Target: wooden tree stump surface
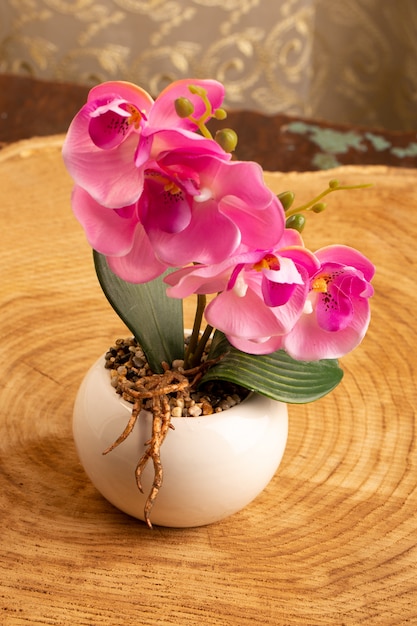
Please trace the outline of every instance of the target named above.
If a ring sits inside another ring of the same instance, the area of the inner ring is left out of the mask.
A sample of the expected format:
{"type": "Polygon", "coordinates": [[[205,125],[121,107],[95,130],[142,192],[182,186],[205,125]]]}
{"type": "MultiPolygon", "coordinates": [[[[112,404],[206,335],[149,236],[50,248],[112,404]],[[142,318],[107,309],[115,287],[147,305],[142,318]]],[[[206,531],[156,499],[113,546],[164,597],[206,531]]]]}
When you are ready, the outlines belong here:
{"type": "MultiPolygon", "coordinates": [[[[78,462],[71,434],[71,413],[76,390],[89,365],[115,340],[127,332],[108,304],[96,280],[89,246],[69,207],[72,183],[61,161],[62,135],[13,143],[0,152],[1,279],[0,284],[1,347],[0,416],[0,623],[8,625],[150,625],[201,626],[409,624],[417,623],[417,463],[415,427],[417,373],[416,302],[417,191],[415,169],[347,166],[326,172],[266,174],[267,183],[277,192],[293,188],[299,202],[322,190],[332,176],[344,183],[374,182],[372,189],[332,194],[327,212],[310,218],[304,237],[313,248],[335,242],[353,245],[370,257],[377,267],[370,329],[361,347],[343,359],[344,381],[332,394],[314,404],[290,407],[289,441],[282,464],[266,490],[242,512],[209,527],[180,530],[148,527],[116,510],[97,493],[78,462]]],[[[187,317],[189,321],[193,304],[187,301],[187,317]]]]}

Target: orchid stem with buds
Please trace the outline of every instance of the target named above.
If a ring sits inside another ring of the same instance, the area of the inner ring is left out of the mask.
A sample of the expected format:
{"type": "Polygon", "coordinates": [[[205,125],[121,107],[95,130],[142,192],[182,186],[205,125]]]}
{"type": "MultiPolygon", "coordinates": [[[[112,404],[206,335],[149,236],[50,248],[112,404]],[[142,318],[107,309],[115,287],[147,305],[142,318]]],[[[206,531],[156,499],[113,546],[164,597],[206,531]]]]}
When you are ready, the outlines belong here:
{"type": "Polygon", "coordinates": [[[354,185],[340,185],[338,181],[333,178],[329,183],[329,187],[314,198],[308,202],[295,208],[286,210],[286,216],[287,218],[300,213],[304,211],[308,211],[313,209],[324,197],[331,193],[335,191],[341,190],[345,190],[362,189],[371,187],[373,183],[366,183],[354,185]]]}
{"type": "Polygon", "coordinates": [[[206,123],[212,116],[212,107],[205,89],[194,85],[190,85],[189,88],[190,92],[199,96],[203,102],[205,106],[205,112],[198,118],[194,118],[191,114],[189,117],[190,120],[194,122],[197,126],[202,135],[207,138],[212,139],[212,135],[208,129],[206,123]]]}

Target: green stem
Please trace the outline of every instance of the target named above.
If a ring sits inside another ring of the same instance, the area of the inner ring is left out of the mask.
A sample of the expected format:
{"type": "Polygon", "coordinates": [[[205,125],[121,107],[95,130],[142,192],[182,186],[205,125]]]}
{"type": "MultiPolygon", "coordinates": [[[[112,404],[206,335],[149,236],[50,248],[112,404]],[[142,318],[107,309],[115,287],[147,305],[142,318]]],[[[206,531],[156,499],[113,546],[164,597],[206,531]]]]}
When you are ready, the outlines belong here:
{"type": "Polygon", "coordinates": [[[212,116],[212,107],[207,95],[207,91],[205,89],[195,86],[191,86],[189,90],[193,93],[198,94],[202,100],[205,106],[205,109],[202,115],[198,118],[194,118],[193,116],[189,116],[189,119],[196,124],[198,128],[202,135],[206,138],[213,139],[211,132],[207,129],[206,123],[212,116]]]}
{"type": "Polygon", "coordinates": [[[184,362],[184,368],[187,369],[190,367],[194,360],[194,356],[198,346],[200,330],[204,312],[206,305],[206,295],[200,293],[197,297],[197,305],[192,332],[186,352],[184,362]]]}
{"type": "Polygon", "coordinates": [[[200,364],[202,356],[208,340],[213,330],[213,326],[207,325],[199,341],[194,354],[191,365],[194,367],[200,364]]]}
{"type": "Polygon", "coordinates": [[[314,198],[308,202],[304,204],[290,210],[286,211],[286,216],[287,218],[305,211],[309,210],[323,198],[327,195],[335,191],[340,190],[346,190],[367,188],[372,186],[372,183],[363,183],[365,184],[349,185],[338,185],[333,187],[329,187],[314,198]]]}

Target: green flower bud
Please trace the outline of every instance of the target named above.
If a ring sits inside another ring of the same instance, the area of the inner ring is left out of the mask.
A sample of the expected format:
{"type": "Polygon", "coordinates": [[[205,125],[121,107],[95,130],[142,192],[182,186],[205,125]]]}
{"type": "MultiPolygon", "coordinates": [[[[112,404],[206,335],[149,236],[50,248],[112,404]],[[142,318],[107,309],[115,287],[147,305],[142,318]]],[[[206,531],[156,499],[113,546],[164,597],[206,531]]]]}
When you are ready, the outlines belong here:
{"type": "Polygon", "coordinates": [[[223,108],[219,108],[214,111],[214,118],[218,120],[222,120],[226,119],[227,115],[227,113],[223,108]]]}
{"type": "Polygon", "coordinates": [[[238,142],[238,138],[236,133],[234,130],[226,128],[216,132],[215,137],[216,142],[225,150],[225,152],[229,153],[234,151],[238,142]]]}
{"type": "Polygon", "coordinates": [[[175,100],[175,108],[177,115],[181,118],[186,118],[193,114],[194,110],[194,106],[189,99],[184,97],[180,97],[175,100]]]}
{"type": "Polygon", "coordinates": [[[286,191],[281,193],[277,196],[281,203],[285,211],[287,211],[292,205],[294,201],[295,196],[294,192],[290,191],[286,191]]]}
{"type": "Polygon", "coordinates": [[[335,189],[339,187],[339,181],[336,179],[331,179],[329,182],[329,188],[331,189],[335,189]]]}
{"type": "Polygon", "coordinates": [[[328,205],[324,204],[326,203],[320,202],[316,204],[310,209],[315,213],[319,213],[325,210],[326,206],[328,205]]]}
{"type": "Polygon", "coordinates": [[[191,94],[192,93],[193,95],[197,95],[203,98],[207,95],[207,93],[206,89],[200,86],[196,85],[188,85],[188,88],[191,94]]]}
{"type": "Polygon", "coordinates": [[[306,219],[302,214],[297,214],[290,216],[286,221],[286,228],[290,228],[296,230],[300,233],[303,231],[305,225],[306,219]]]}

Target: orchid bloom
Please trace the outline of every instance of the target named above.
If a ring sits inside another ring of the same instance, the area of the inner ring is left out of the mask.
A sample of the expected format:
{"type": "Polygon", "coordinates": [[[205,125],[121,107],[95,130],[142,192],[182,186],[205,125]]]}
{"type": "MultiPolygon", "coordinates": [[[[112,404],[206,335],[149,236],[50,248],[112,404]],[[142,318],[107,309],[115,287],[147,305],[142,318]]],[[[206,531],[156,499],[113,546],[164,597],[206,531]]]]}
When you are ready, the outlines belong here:
{"type": "Polygon", "coordinates": [[[147,113],[152,106],[153,100],[146,91],[132,84],[117,81],[104,83],[92,89],[89,93],[87,102],[74,118],[69,128],[63,147],[63,158],[69,172],[77,184],[85,189],[99,203],[110,208],[120,208],[131,204],[136,201],[142,187],[142,174],[135,164],[134,159],[140,134],[145,124],[147,113]]]}
{"type": "Polygon", "coordinates": [[[373,288],[370,282],[374,274],[375,268],[369,260],[353,248],[339,245],[332,245],[316,251],[315,255],[320,262],[320,267],[310,281],[310,292],[305,305],[303,313],[297,323],[284,339],[283,348],[294,358],[300,360],[316,360],[326,358],[339,358],[354,349],[362,340],[367,330],[370,319],[369,299],[373,294],[373,288]]]}
{"type": "Polygon", "coordinates": [[[135,202],[141,194],[143,186],[143,170],[141,166],[159,150],[172,148],[166,137],[175,142],[176,137],[174,131],[196,141],[203,139],[195,131],[199,130],[221,105],[224,95],[224,87],[219,82],[211,80],[180,80],[167,87],[155,100],[144,90],[130,82],[112,81],[103,83],[90,90],[86,103],[72,121],[63,146],[63,157],[67,168],[77,185],[81,186],[100,204],[109,208],[121,208],[135,202]],[[183,119],[176,112],[174,99],[187,96],[195,113],[183,119]],[[153,135],[162,130],[171,130],[170,134],[153,145],[153,135]]]}
{"type": "Polygon", "coordinates": [[[205,312],[208,323],[225,333],[230,343],[239,349],[254,354],[263,354],[273,352],[282,346],[283,336],[291,330],[301,315],[309,292],[310,278],[318,271],[319,263],[313,254],[304,247],[300,235],[296,231],[287,229],[280,240],[279,245],[268,251],[256,251],[246,250],[215,266],[197,266],[193,268],[184,268],[167,276],[165,281],[169,286],[168,295],[182,298],[193,293],[210,293],[221,291],[208,305],[205,312]]]}
{"type": "Polygon", "coordinates": [[[250,162],[226,161],[221,155],[204,153],[204,140],[193,150],[185,143],[183,149],[169,152],[145,170],[144,190],[138,204],[139,218],[147,233],[158,258],[173,267],[190,263],[216,264],[233,254],[241,244],[253,247],[256,243],[266,248],[275,244],[283,232],[285,216],[280,202],[265,185],[260,165],[250,162]]]}
{"type": "Polygon", "coordinates": [[[207,139],[189,146],[184,138],[187,148],[170,152],[158,162],[150,162],[144,172],[145,181],[142,193],[138,201],[116,209],[105,207],[80,186],[75,187],[72,204],[74,213],[86,231],[87,238],[93,248],[109,257],[115,257],[109,262],[113,271],[126,280],[132,282],[145,282],[149,280],[149,271],[158,275],[168,266],[175,267],[192,263],[218,263],[231,256],[240,245],[252,245],[256,239],[264,246],[273,245],[280,237],[284,228],[284,213],[280,202],[264,184],[261,169],[256,163],[227,162],[213,150],[213,154],[208,153],[216,143],[207,139]],[[142,261],[137,267],[132,263],[133,259],[142,261]],[[207,154],[200,154],[200,150],[207,150],[207,154]]]}

